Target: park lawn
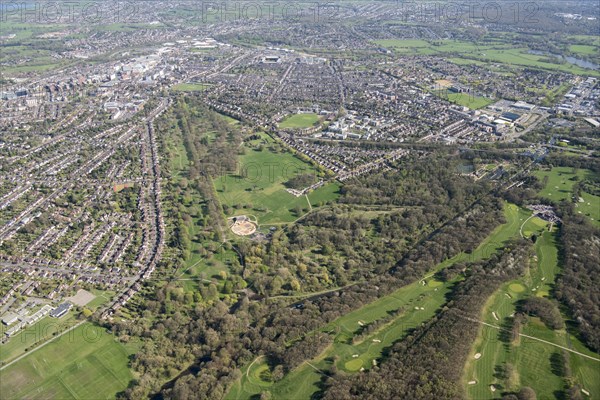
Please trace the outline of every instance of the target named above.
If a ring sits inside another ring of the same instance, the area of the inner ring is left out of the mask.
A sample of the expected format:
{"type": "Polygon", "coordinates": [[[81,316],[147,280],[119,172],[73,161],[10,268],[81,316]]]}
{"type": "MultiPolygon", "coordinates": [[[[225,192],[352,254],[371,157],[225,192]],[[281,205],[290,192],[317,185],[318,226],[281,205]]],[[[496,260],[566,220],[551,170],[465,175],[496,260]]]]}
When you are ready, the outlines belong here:
{"type": "Polygon", "coordinates": [[[178,92],[195,92],[204,91],[210,87],[210,85],[202,83],[181,83],[171,86],[171,90],[178,92]]]}
{"type": "Polygon", "coordinates": [[[266,144],[256,148],[245,147],[245,154],[239,156],[239,164],[238,171],[231,172],[216,178],[214,182],[218,197],[221,203],[229,207],[226,216],[245,215],[255,216],[259,224],[263,225],[287,223],[292,222],[305,214],[311,208],[305,196],[297,197],[287,192],[284,183],[298,174],[307,173],[316,173],[315,168],[279,146],[265,134],[261,135],[266,144]]]}
{"type": "Polygon", "coordinates": [[[236,126],[240,124],[240,121],[234,118],[224,114],[219,114],[225,121],[232,125],[236,125],[236,126]]]}
{"type": "Polygon", "coordinates": [[[319,115],[312,113],[300,113],[285,118],[279,125],[280,128],[289,128],[293,129],[298,128],[298,129],[311,127],[319,121],[319,115]]]}
{"type": "MultiPolygon", "coordinates": [[[[237,254],[232,250],[224,250],[221,248],[217,254],[209,258],[193,252],[189,260],[186,260],[185,269],[178,274],[177,279],[182,282],[182,286],[186,292],[200,290],[201,282],[205,284],[210,283],[214,283],[219,288],[223,287],[224,282],[220,274],[222,272],[229,274],[228,260],[237,258],[237,254]]],[[[196,243],[192,241],[194,248],[198,247],[196,243]]]]}
{"type": "Polygon", "coordinates": [[[313,191],[308,194],[308,198],[310,202],[310,204],[314,207],[320,206],[330,202],[336,201],[340,197],[340,192],[341,184],[337,182],[330,182],[313,191]]]}
{"type": "Polygon", "coordinates": [[[36,398],[82,399],[86,398],[105,399],[114,398],[117,393],[125,389],[133,377],[128,367],[128,357],[137,350],[138,344],[123,345],[115,340],[105,329],[87,322],[72,331],[60,337],[3,370],[0,382],[0,389],[3,399],[36,398]]]}

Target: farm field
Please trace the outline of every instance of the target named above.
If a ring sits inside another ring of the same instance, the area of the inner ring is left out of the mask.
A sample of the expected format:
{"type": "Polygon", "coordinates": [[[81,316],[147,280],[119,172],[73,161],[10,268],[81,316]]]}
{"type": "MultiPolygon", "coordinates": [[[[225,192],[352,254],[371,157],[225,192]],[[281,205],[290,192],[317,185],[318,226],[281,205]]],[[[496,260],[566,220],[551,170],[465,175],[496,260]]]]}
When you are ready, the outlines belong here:
{"type": "MultiPolygon", "coordinates": [[[[511,340],[509,332],[503,332],[493,327],[481,325],[479,336],[473,346],[464,374],[463,380],[469,399],[500,398],[503,391],[515,391],[524,386],[529,386],[536,391],[538,398],[553,398],[564,389],[564,378],[557,374],[554,360],[562,349],[533,339],[522,337],[515,341],[511,340]],[[512,373],[506,378],[498,375],[499,367],[507,364],[512,365],[512,373]],[[496,391],[492,393],[490,385],[494,385],[496,391]],[[479,358],[475,359],[475,354],[479,354],[479,358]]],[[[545,226],[534,232],[540,236],[535,245],[536,255],[529,273],[522,278],[505,284],[487,302],[481,317],[484,322],[497,326],[507,325],[518,301],[529,296],[547,296],[554,283],[555,276],[559,272],[558,261],[558,250],[556,246],[556,231],[552,232],[545,231],[545,226]]],[[[597,357],[583,346],[577,339],[564,329],[554,331],[548,328],[538,318],[530,317],[524,326],[521,333],[538,338],[597,357]]],[[[574,354],[570,354],[572,374],[580,385],[592,393],[598,393],[600,386],[597,380],[590,375],[590,371],[597,371],[599,362],[574,354]]]]}
{"type": "MultiPolygon", "coordinates": [[[[539,195],[550,200],[558,202],[564,200],[571,199],[574,185],[578,182],[592,176],[592,172],[587,170],[577,170],[573,171],[573,168],[565,167],[555,167],[550,171],[546,170],[536,171],[535,176],[543,182],[547,179],[545,186],[539,193],[539,195]]],[[[584,201],[579,200],[574,204],[579,213],[587,216],[596,226],[600,226],[600,196],[596,196],[582,191],[581,197],[584,201]]]]}
{"type": "MultiPolygon", "coordinates": [[[[321,330],[328,332],[335,332],[334,342],[318,357],[302,364],[278,382],[257,382],[255,374],[250,374],[255,378],[248,378],[248,368],[242,370],[242,378],[235,383],[226,397],[228,399],[248,399],[268,388],[275,398],[308,399],[318,391],[323,372],[329,370],[333,365],[335,356],[336,368],[350,372],[371,368],[373,361],[381,358],[383,351],[405,335],[407,331],[432,318],[436,312],[446,301],[445,295],[449,292],[452,282],[443,283],[435,280],[433,271],[420,281],[415,282],[343,316],[339,317],[321,330]],[[363,328],[377,321],[379,325],[372,333],[357,340],[356,336],[363,328]]],[[[439,264],[435,269],[437,271],[457,262],[464,261],[474,261],[487,258],[501,247],[503,242],[518,234],[520,226],[529,215],[527,211],[511,204],[505,204],[506,223],[499,226],[471,253],[462,253],[439,264]]],[[[266,365],[263,360],[261,364],[266,365]]]]}
{"type": "MultiPolygon", "coordinates": [[[[239,170],[217,178],[214,182],[219,199],[226,207],[226,213],[227,217],[244,214],[255,216],[261,225],[278,224],[292,222],[309,211],[310,205],[305,195],[297,197],[287,192],[284,183],[298,174],[307,173],[316,173],[315,167],[305,162],[277,144],[267,134],[261,134],[260,138],[247,144],[245,150],[245,154],[239,157],[239,170]]],[[[328,189],[327,185],[311,194],[316,202],[335,198],[335,187],[328,189]]]]}
{"type": "Polygon", "coordinates": [[[301,114],[296,114],[288,117],[283,120],[279,125],[280,128],[307,128],[313,126],[319,119],[319,115],[312,113],[303,113],[301,114]]]}
{"type": "Polygon", "coordinates": [[[80,399],[86,398],[105,399],[114,398],[117,393],[125,389],[133,377],[128,368],[128,356],[136,350],[137,344],[121,345],[114,337],[101,328],[87,322],[72,331],[60,337],[3,370],[0,382],[0,391],[5,399],[37,398],[80,399]]]}

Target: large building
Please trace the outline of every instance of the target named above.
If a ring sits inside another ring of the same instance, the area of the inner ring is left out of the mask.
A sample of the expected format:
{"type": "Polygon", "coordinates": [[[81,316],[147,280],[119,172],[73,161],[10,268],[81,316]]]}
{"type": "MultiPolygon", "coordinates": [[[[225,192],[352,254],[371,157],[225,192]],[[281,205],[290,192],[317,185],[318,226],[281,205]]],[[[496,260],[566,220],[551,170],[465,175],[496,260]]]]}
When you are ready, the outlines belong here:
{"type": "Polygon", "coordinates": [[[72,308],[72,304],[67,302],[64,303],[60,305],[50,312],[50,316],[55,318],[59,318],[63,316],[72,308]]]}

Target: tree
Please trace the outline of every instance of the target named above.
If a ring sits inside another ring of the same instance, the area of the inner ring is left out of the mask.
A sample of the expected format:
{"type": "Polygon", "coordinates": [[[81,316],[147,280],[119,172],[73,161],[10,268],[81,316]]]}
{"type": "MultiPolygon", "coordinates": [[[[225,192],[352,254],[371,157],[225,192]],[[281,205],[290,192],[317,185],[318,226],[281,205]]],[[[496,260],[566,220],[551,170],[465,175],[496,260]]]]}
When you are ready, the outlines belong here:
{"type": "Polygon", "coordinates": [[[528,387],[524,387],[518,392],[517,397],[520,400],[536,400],[537,396],[535,392],[532,388],[528,387]]]}

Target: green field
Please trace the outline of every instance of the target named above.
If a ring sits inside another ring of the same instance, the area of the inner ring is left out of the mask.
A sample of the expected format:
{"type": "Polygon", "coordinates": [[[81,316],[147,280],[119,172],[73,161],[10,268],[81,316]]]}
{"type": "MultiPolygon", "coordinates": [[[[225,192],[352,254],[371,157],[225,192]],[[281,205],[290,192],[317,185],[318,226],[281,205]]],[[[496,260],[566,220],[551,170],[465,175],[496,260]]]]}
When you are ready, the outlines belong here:
{"type": "Polygon", "coordinates": [[[521,228],[521,232],[522,236],[526,238],[530,238],[533,234],[538,232],[546,227],[547,222],[542,219],[538,217],[531,217],[526,220],[523,224],[521,228]]]}
{"type": "MultiPolygon", "coordinates": [[[[221,203],[229,207],[228,217],[243,214],[255,216],[261,225],[278,224],[292,222],[307,213],[311,207],[306,196],[297,197],[287,192],[284,183],[298,174],[319,174],[314,166],[300,159],[277,143],[266,134],[261,134],[260,138],[246,143],[245,148],[245,153],[239,157],[239,167],[237,171],[218,177],[214,182],[218,197],[221,203]]],[[[318,189],[311,195],[314,203],[325,202],[335,199],[339,188],[336,184],[330,183],[318,189]]]]}
{"type": "Polygon", "coordinates": [[[600,49],[598,46],[586,45],[571,45],[570,47],[569,45],[569,50],[575,53],[583,55],[594,55],[598,56],[600,49]]]}
{"type": "MultiPolygon", "coordinates": [[[[544,188],[538,193],[540,196],[556,202],[571,199],[572,195],[573,187],[578,181],[588,178],[592,178],[592,172],[587,170],[577,170],[573,171],[573,168],[565,167],[555,167],[550,171],[546,170],[536,171],[534,175],[543,182],[546,176],[548,178],[544,188]]],[[[597,226],[600,226],[600,196],[596,196],[582,191],[581,197],[583,201],[576,199],[575,206],[578,213],[585,215],[597,226]]]]}
{"type": "Polygon", "coordinates": [[[339,199],[341,185],[336,182],[331,182],[309,193],[308,196],[310,203],[313,207],[316,207],[335,200],[339,199]]]}
{"type": "Polygon", "coordinates": [[[490,104],[494,102],[494,99],[487,98],[478,96],[474,96],[467,93],[457,93],[443,92],[438,94],[439,97],[448,101],[455,104],[461,105],[467,107],[471,109],[479,109],[485,107],[490,104]]]}
{"type": "Polygon", "coordinates": [[[302,113],[290,116],[284,119],[279,125],[280,128],[284,128],[299,129],[312,127],[316,123],[319,121],[319,115],[312,113],[302,113]]]}
{"type": "MultiPolygon", "coordinates": [[[[0,344],[0,365],[4,365],[28,351],[30,351],[35,347],[53,338],[53,336],[60,333],[73,326],[78,322],[74,311],[71,311],[64,316],[58,319],[47,316],[11,337],[6,344],[0,344]]],[[[94,310],[109,300],[115,293],[109,292],[94,290],[92,292],[97,297],[85,306],[89,309],[94,310]]],[[[0,327],[0,335],[3,336],[8,327],[2,324],[0,327]]]]}
{"type": "Polygon", "coordinates": [[[3,399],[46,399],[50,398],[63,399],[107,399],[114,398],[116,394],[126,388],[133,377],[128,368],[128,356],[136,351],[137,345],[133,344],[124,346],[102,328],[87,322],[77,328],[63,335],[1,371],[0,390],[3,399]]]}
{"type": "Polygon", "coordinates": [[[179,92],[194,92],[203,91],[210,87],[210,85],[202,83],[181,83],[171,86],[171,90],[179,92]]]}
{"type": "MultiPolygon", "coordinates": [[[[434,272],[460,261],[474,261],[487,258],[503,246],[504,241],[519,234],[520,225],[531,213],[511,204],[507,204],[504,209],[507,222],[499,226],[471,253],[462,253],[441,263],[422,280],[401,288],[394,292],[338,318],[321,330],[335,335],[334,342],[319,356],[304,363],[268,388],[275,398],[308,399],[319,390],[319,385],[324,372],[330,370],[335,362],[337,368],[349,372],[371,368],[373,361],[380,359],[384,350],[406,335],[407,331],[432,318],[443,304],[453,282],[440,282],[433,279],[434,272]],[[389,316],[393,311],[396,315],[378,326],[373,333],[356,341],[355,336],[366,326],[389,316]]],[[[242,378],[233,385],[226,398],[231,399],[248,399],[264,390],[264,386],[258,385],[247,377],[246,368],[242,370],[242,378]]]]}

